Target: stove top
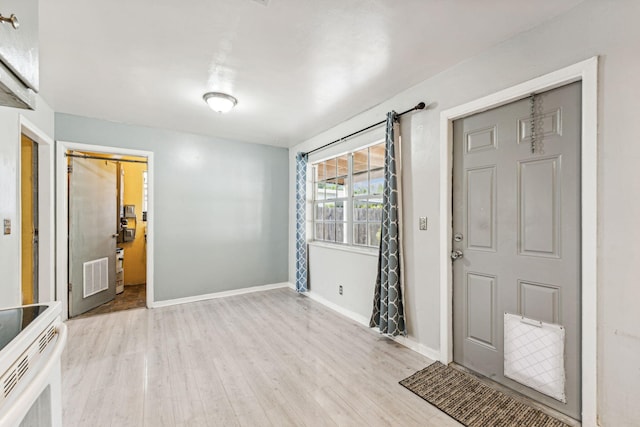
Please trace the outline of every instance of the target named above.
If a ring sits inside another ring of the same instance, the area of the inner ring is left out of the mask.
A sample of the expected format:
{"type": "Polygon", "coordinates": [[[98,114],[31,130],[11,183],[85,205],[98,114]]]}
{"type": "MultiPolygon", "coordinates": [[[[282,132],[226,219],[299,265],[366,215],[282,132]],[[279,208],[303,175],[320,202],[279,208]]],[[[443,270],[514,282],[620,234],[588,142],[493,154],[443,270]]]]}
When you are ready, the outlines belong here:
{"type": "Polygon", "coordinates": [[[41,314],[48,308],[48,305],[34,305],[28,306],[0,310],[0,351],[12,340],[41,314]]]}

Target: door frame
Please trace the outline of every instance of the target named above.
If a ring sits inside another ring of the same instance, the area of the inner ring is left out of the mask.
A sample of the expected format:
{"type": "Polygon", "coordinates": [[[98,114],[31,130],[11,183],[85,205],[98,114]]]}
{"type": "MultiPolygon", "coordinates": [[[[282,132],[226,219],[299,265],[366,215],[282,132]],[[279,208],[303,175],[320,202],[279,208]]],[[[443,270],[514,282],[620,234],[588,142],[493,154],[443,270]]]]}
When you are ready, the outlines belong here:
{"type": "Polygon", "coordinates": [[[67,289],[68,271],[68,200],[67,169],[65,153],[69,150],[86,151],[105,154],[139,156],[147,158],[148,197],[146,265],[146,308],[153,307],[154,295],[154,283],[153,279],[154,263],[154,216],[153,212],[154,206],[153,190],[154,186],[153,152],[148,151],[64,141],[56,141],[56,282],[57,300],[62,301],[62,316],[65,321],[68,317],[68,293],[67,289]]]}
{"type": "MultiPolygon", "coordinates": [[[[19,121],[18,148],[23,134],[38,144],[38,172],[39,176],[38,187],[38,239],[38,302],[47,302],[56,300],[54,257],[55,250],[54,231],[54,158],[53,154],[54,140],[43,131],[20,113],[19,121]]],[[[17,175],[18,189],[18,198],[22,191],[21,168],[22,161],[21,150],[18,150],[17,175]]],[[[18,203],[18,209],[17,216],[19,220],[18,229],[22,228],[22,203],[18,203]]],[[[22,256],[22,241],[18,252],[18,265],[21,272],[22,256]]]]}
{"type": "Polygon", "coordinates": [[[591,58],[478,99],[441,112],[440,121],[440,257],[440,361],[446,365],[453,361],[453,266],[449,255],[452,249],[452,212],[451,208],[453,169],[453,121],[457,119],[523,99],[532,93],[545,91],[578,81],[582,81],[581,144],[581,292],[582,313],[581,317],[582,337],[581,355],[582,359],[582,426],[588,427],[597,425],[597,183],[598,79],[598,56],[591,58]]]}

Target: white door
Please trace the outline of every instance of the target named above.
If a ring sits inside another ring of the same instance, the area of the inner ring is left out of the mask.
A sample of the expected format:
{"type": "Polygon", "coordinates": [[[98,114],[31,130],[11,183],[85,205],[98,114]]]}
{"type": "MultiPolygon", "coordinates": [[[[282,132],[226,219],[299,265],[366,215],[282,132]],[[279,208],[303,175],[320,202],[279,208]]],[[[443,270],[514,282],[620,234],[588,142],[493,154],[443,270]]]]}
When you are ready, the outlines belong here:
{"type": "Polygon", "coordinates": [[[453,263],[454,289],[454,361],[466,367],[575,418],[580,420],[581,370],[580,343],[581,330],[580,317],[580,175],[581,83],[574,83],[536,96],[533,111],[530,98],[454,121],[453,258],[459,256],[453,263]],[[566,404],[504,376],[504,313],[518,314],[534,320],[560,325],[565,329],[566,404]]]}
{"type": "Polygon", "coordinates": [[[69,317],[76,316],[115,298],[115,287],[117,223],[117,209],[116,164],[111,161],[69,157],[69,309],[69,317]]]}

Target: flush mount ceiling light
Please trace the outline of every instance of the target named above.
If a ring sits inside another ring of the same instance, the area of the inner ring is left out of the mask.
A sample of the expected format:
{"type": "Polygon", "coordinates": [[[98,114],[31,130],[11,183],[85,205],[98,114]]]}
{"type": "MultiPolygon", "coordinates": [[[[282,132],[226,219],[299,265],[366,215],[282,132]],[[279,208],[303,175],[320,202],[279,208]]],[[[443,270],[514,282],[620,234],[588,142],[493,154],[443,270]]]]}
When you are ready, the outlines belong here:
{"type": "Polygon", "coordinates": [[[230,111],[238,102],[236,98],[230,95],[224,93],[218,92],[208,92],[203,95],[203,99],[209,106],[213,110],[219,113],[225,113],[230,111]]]}

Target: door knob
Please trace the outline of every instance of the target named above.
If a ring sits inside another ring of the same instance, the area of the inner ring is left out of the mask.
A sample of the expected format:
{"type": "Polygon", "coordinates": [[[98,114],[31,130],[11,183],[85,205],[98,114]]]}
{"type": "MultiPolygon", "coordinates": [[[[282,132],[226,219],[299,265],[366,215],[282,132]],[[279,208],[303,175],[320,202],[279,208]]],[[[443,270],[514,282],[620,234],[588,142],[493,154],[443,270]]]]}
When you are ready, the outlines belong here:
{"type": "Polygon", "coordinates": [[[19,27],[19,23],[18,18],[14,15],[16,14],[11,14],[10,17],[6,17],[1,14],[0,15],[0,22],[6,22],[11,24],[13,28],[17,30],[19,27]]]}
{"type": "Polygon", "coordinates": [[[451,259],[454,261],[458,259],[463,257],[463,252],[460,250],[455,250],[451,252],[451,259]]]}

